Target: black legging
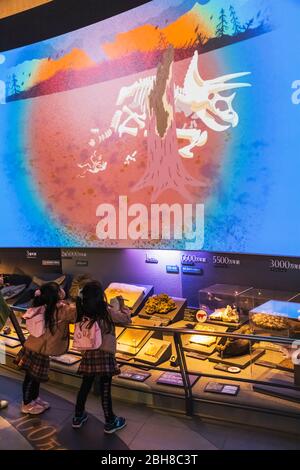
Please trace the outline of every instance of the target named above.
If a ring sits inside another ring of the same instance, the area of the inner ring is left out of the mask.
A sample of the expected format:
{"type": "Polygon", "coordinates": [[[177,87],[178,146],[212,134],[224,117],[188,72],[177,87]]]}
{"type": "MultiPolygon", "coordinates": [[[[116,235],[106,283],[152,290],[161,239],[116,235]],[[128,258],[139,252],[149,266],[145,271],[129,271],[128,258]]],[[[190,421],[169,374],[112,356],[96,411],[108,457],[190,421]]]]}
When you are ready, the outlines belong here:
{"type": "Polygon", "coordinates": [[[26,372],[25,378],[23,384],[23,401],[25,405],[26,405],[37,399],[39,395],[40,384],[37,380],[33,378],[27,373],[26,372]]]}
{"type": "MultiPolygon", "coordinates": [[[[115,418],[112,408],[111,386],[112,380],[112,376],[100,376],[99,384],[102,403],[105,419],[107,423],[111,423],[115,418]]],[[[77,398],[75,413],[76,417],[80,417],[84,412],[85,408],[85,404],[89,393],[96,376],[94,375],[87,376],[83,376],[82,384],[78,393],[77,398]]]]}

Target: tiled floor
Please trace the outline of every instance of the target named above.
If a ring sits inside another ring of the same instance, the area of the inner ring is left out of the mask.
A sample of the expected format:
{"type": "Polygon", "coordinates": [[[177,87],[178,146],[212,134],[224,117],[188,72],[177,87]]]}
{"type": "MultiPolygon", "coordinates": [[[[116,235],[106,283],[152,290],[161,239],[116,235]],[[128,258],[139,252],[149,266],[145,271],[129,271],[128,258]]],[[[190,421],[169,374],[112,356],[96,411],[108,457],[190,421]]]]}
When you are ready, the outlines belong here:
{"type": "Polygon", "coordinates": [[[26,449],[37,448],[37,441],[29,438],[38,434],[36,426],[40,429],[51,429],[56,426],[58,440],[64,448],[77,449],[123,449],[170,450],[174,449],[199,450],[238,449],[268,449],[275,450],[300,449],[300,437],[252,428],[203,421],[198,418],[189,418],[179,415],[172,415],[148,408],[139,404],[134,405],[121,401],[114,401],[115,412],[127,418],[127,427],[114,436],[103,436],[103,416],[99,399],[91,394],[87,406],[87,410],[90,415],[90,420],[82,430],[78,431],[71,430],[71,420],[75,395],[74,391],[62,385],[49,383],[43,387],[45,395],[52,400],[53,407],[41,417],[39,421],[35,422],[29,434],[30,422],[25,420],[25,424],[18,425],[21,415],[19,409],[21,386],[20,375],[0,370],[0,390],[1,398],[10,398],[10,406],[8,410],[0,413],[0,449],[26,449]]]}

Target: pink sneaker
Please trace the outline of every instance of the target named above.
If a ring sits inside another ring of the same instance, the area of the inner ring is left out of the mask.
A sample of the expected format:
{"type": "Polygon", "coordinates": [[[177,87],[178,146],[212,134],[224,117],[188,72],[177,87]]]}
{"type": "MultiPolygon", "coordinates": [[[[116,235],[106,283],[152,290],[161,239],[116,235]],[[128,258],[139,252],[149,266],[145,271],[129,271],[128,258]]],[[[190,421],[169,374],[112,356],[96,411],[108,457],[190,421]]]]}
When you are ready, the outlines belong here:
{"type": "Polygon", "coordinates": [[[35,403],[41,406],[46,410],[48,410],[50,407],[50,403],[43,400],[39,397],[35,400],[35,403]]]}
{"type": "Polygon", "coordinates": [[[23,402],[21,408],[21,412],[25,414],[36,415],[38,415],[44,412],[45,410],[45,408],[38,404],[34,401],[33,401],[26,405],[23,402]]]}

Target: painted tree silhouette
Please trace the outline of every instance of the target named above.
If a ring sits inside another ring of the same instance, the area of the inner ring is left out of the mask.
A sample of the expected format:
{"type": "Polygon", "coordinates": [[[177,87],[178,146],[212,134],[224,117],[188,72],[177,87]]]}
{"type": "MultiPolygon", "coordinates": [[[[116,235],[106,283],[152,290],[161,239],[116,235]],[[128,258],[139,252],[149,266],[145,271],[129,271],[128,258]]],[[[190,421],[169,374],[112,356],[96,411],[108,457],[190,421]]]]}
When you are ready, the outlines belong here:
{"type": "Polygon", "coordinates": [[[197,25],[196,29],[195,27],[196,38],[194,44],[197,44],[198,47],[203,47],[207,41],[207,37],[199,30],[199,25],[197,25]]]}
{"type": "Polygon", "coordinates": [[[244,32],[245,31],[246,31],[250,29],[254,22],[254,18],[251,19],[243,25],[244,32]]]}
{"type": "Polygon", "coordinates": [[[233,33],[234,35],[238,35],[242,30],[240,22],[236,13],[235,8],[231,5],[229,8],[230,14],[230,18],[232,26],[233,33]]]}
{"type": "Polygon", "coordinates": [[[11,90],[11,94],[13,95],[17,94],[21,92],[21,89],[18,83],[18,80],[15,74],[13,74],[11,78],[10,89],[11,90]]]}
{"type": "Polygon", "coordinates": [[[220,37],[224,36],[226,32],[228,29],[228,24],[226,14],[224,8],[222,8],[220,12],[219,18],[219,22],[216,29],[216,36],[220,38],[220,37]]]}
{"type": "Polygon", "coordinates": [[[11,84],[11,76],[8,76],[6,80],[6,94],[8,97],[9,93],[9,92],[11,84]]]}

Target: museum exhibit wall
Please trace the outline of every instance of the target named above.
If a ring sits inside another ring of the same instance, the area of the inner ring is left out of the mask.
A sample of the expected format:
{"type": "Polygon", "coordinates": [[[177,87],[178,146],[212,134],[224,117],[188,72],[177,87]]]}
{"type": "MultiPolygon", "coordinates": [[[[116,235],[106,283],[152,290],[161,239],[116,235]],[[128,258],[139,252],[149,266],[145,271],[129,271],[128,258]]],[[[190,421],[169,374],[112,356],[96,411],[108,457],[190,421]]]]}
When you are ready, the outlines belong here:
{"type": "Polygon", "coordinates": [[[1,198],[6,230],[0,230],[0,247],[65,247],[169,249],[295,256],[299,255],[298,154],[299,59],[293,48],[299,38],[297,1],[284,1],[285,15],[280,15],[280,2],[261,0],[243,2],[212,0],[154,0],[131,10],[119,13],[142,2],[101,2],[101,9],[90,8],[87,0],[81,16],[87,27],[78,21],[79,10],[63,8],[71,14],[59,16],[58,25],[41,30],[48,11],[49,26],[57,12],[56,1],[16,16],[11,31],[17,31],[16,38],[6,37],[9,19],[3,20],[0,66],[0,148],[1,198]],[[170,238],[164,237],[161,230],[156,238],[151,228],[157,218],[152,214],[153,205],[179,206],[179,216],[174,217],[170,238]],[[32,21],[31,32],[15,26],[24,18],[37,18],[41,11],[39,27],[32,21]],[[188,206],[193,211],[181,237],[174,236],[182,229],[182,212],[188,206]],[[110,233],[106,238],[104,213],[108,206],[116,211],[108,225],[110,233]],[[189,239],[188,232],[194,233],[194,240],[189,239]],[[119,220],[128,213],[126,222],[119,220]],[[23,34],[22,48],[18,41],[23,34]],[[123,223],[131,232],[122,229],[123,223]]]}
{"type": "Polygon", "coordinates": [[[187,297],[190,305],[197,305],[197,289],[219,282],[298,292],[299,259],[285,256],[299,255],[298,176],[298,81],[299,59],[293,52],[299,33],[296,21],[297,1],[285,1],[285,16],[280,18],[279,2],[259,0],[241,3],[233,0],[230,9],[227,3],[214,0],[187,1],[119,2],[95,2],[88,0],[83,9],[79,2],[54,2],[1,21],[0,47],[1,53],[0,157],[2,216],[0,224],[0,246],[4,247],[0,271],[13,272],[17,266],[31,273],[58,268],[58,252],[54,250],[53,264],[40,264],[53,256],[40,254],[35,260],[23,256],[27,246],[41,254],[43,245],[78,252],[85,250],[86,256],[62,256],[62,271],[71,273],[89,272],[106,284],[113,280],[155,285],[156,291],[187,297]],[[159,65],[172,58],[174,93],[181,106],[173,112],[178,132],[171,142],[177,142],[168,158],[167,166],[173,178],[165,193],[152,176],[143,177],[153,142],[145,133],[124,125],[111,140],[103,139],[103,161],[93,162],[89,153],[95,146],[95,132],[101,134],[120,110],[116,104],[124,93],[127,99],[135,86],[158,77],[159,65]],[[189,245],[184,241],[100,240],[95,231],[97,205],[103,202],[117,203],[117,194],[122,191],[132,203],[141,199],[147,207],[154,203],[197,203],[205,205],[203,240],[203,250],[181,251],[189,245]],[[215,96],[207,95],[214,117],[188,112],[179,99],[181,95],[201,101],[197,94],[214,86],[215,96]],[[198,177],[196,189],[191,192],[189,175],[198,177]],[[174,157],[182,179],[176,179],[172,170],[174,157]],[[199,137],[185,141],[182,136],[188,132],[199,137]],[[157,263],[145,262],[146,256],[157,259],[157,263]],[[143,47],[139,37],[148,38],[143,47]],[[140,250],[119,249],[125,246],[140,250]],[[174,55],[167,58],[170,47],[174,55]],[[182,256],[193,256],[182,262],[182,256]],[[148,181],[149,190],[142,185],[148,181]],[[106,77],[103,63],[109,72],[106,77]]]}
{"type": "MultiPolygon", "coordinates": [[[[171,250],[142,250],[66,249],[27,249],[0,249],[0,272],[10,274],[26,273],[32,276],[47,273],[60,273],[76,275],[86,273],[102,281],[105,287],[111,282],[123,282],[137,284],[153,285],[156,293],[165,292],[174,296],[187,298],[189,306],[199,307],[198,290],[214,284],[227,284],[281,291],[289,291],[296,294],[300,292],[300,259],[296,258],[244,255],[220,254],[204,252],[182,252],[171,250]],[[186,274],[181,271],[188,266],[196,269],[197,274],[186,274]],[[178,273],[167,273],[167,267],[178,267],[178,273]]],[[[295,301],[300,301],[300,296],[295,301]]]]}
{"type": "Polygon", "coordinates": [[[154,285],[155,293],[165,292],[171,295],[187,298],[189,306],[199,307],[198,291],[213,284],[228,284],[283,291],[300,292],[300,258],[288,258],[264,256],[215,254],[204,252],[179,252],[167,250],[104,250],[99,249],[79,250],[67,250],[62,250],[62,268],[64,273],[90,273],[103,282],[105,286],[114,281],[154,285]],[[200,270],[199,274],[188,274],[182,273],[182,267],[188,263],[194,263],[192,267],[200,270]],[[166,272],[166,266],[178,266],[179,274],[166,272]],[[153,258],[159,262],[155,265],[146,262],[147,258],[153,258]]]}
{"type": "Polygon", "coordinates": [[[88,273],[97,279],[101,280],[106,287],[111,282],[122,282],[127,283],[153,285],[156,292],[166,292],[170,295],[181,297],[182,291],[181,274],[170,274],[166,273],[166,265],[180,265],[180,252],[175,251],[153,250],[105,250],[97,249],[79,250],[66,249],[62,251],[62,268],[63,272],[77,274],[88,273]],[[146,263],[146,258],[154,258],[159,263],[146,263]]]}
{"type": "MultiPolygon", "coordinates": [[[[37,6],[38,0],[32,0],[31,4],[36,3],[35,8],[27,9],[19,13],[1,19],[0,50],[5,51],[36,42],[66,33],[96,22],[138,6],[148,2],[144,0],[116,0],[112,2],[108,0],[85,0],[84,3],[80,0],[64,0],[63,2],[59,0],[43,1],[40,6],[37,6]]],[[[2,0],[6,3],[9,3],[12,9],[13,0],[2,0]]],[[[3,14],[7,15],[8,9],[3,8],[3,14]]]]}
{"type": "Polygon", "coordinates": [[[50,273],[61,273],[62,269],[61,264],[61,254],[60,249],[48,249],[46,248],[37,250],[32,248],[26,249],[19,248],[13,249],[2,249],[0,251],[0,273],[5,274],[26,274],[30,276],[39,275],[50,273]]]}
{"type": "MultiPolygon", "coordinates": [[[[6,274],[1,292],[12,308],[0,340],[4,344],[8,368],[12,366],[27,330],[21,315],[31,304],[36,287],[50,280],[58,281],[73,300],[88,277],[102,281],[109,301],[121,293],[132,312],[132,325],[116,327],[118,361],[122,366],[122,374],[114,379],[114,392],[127,395],[135,402],[142,400],[140,391],[153,394],[153,404],[161,407],[167,393],[170,410],[176,386],[181,400],[185,395],[185,412],[192,415],[195,402],[203,414],[202,399],[216,407],[214,412],[220,419],[220,404],[229,403],[228,414],[232,418],[232,405],[239,406],[238,421],[249,422],[241,411],[257,410],[291,418],[298,429],[300,376],[294,341],[299,339],[300,280],[299,147],[300,57],[295,51],[300,38],[298,1],[290,0],[156,0],[150,2],[78,0],[54,1],[0,22],[0,192],[2,216],[0,222],[0,274],[6,274]]],[[[51,359],[51,378],[74,386],[81,357],[71,340],[67,354],[51,359]]]]}
{"type": "Polygon", "coordinates": [[[1,3],[0,14],[0,18],[4,18],[36,7],[46,3],[48,3],[54,0],[2,0],[1,3]]]}

